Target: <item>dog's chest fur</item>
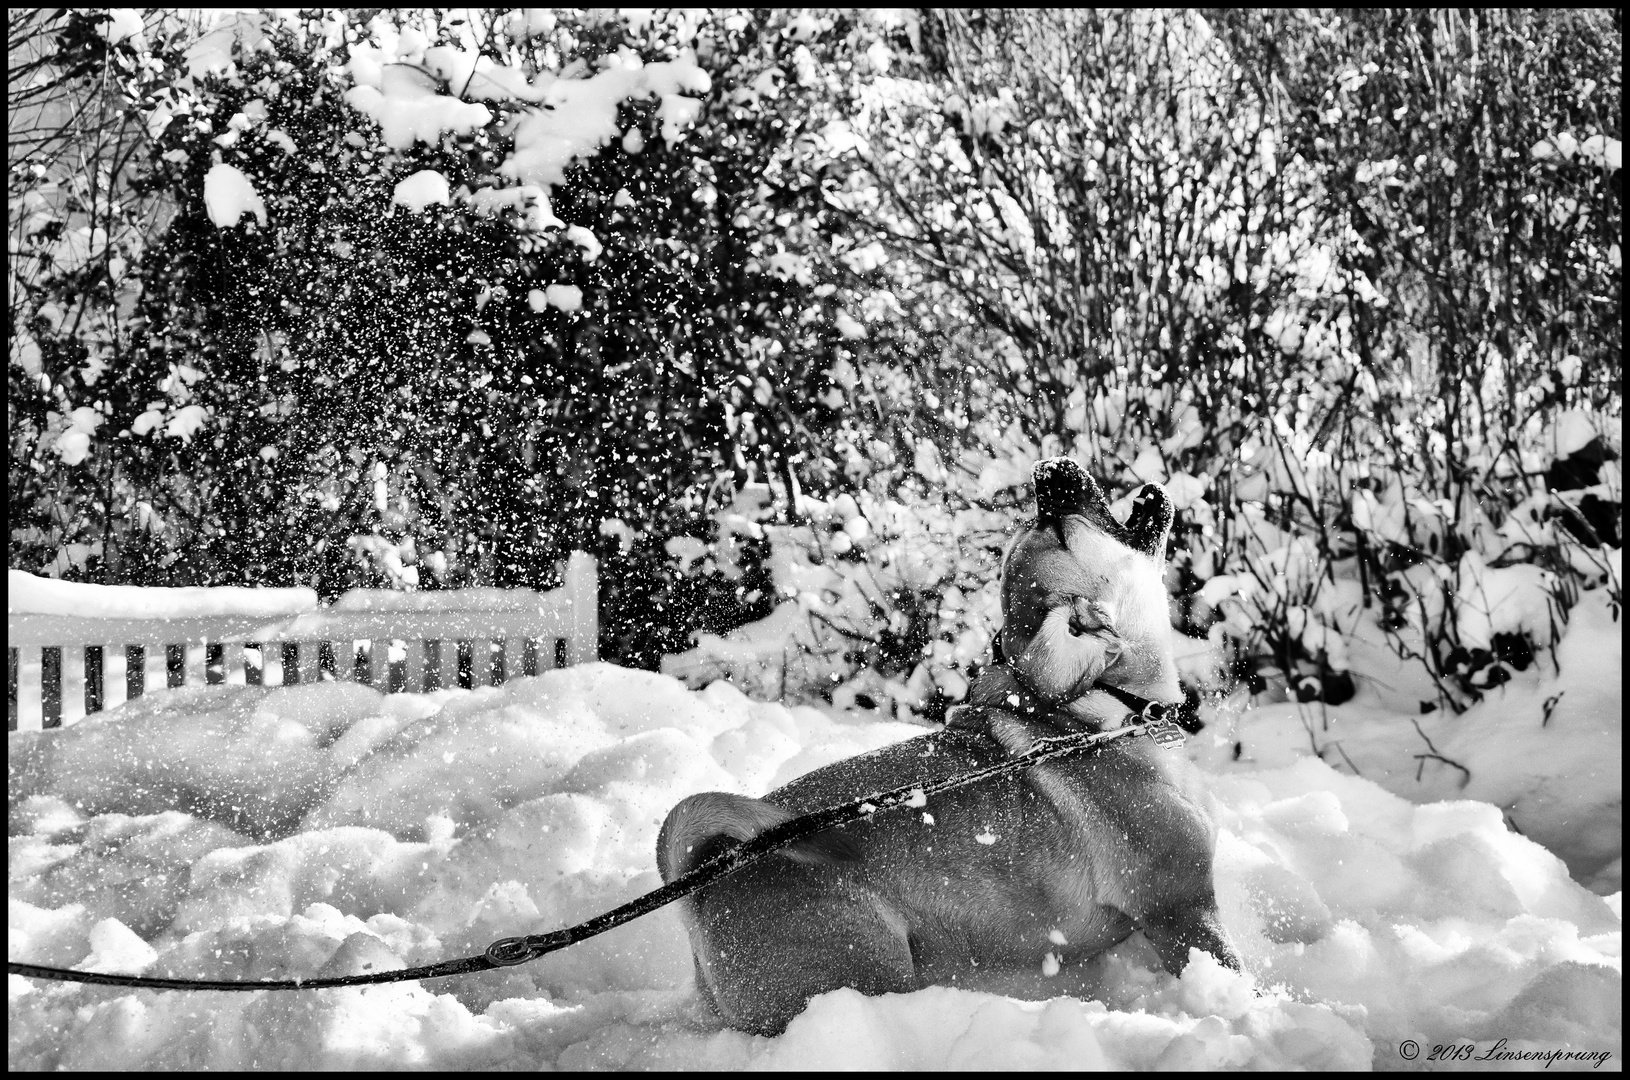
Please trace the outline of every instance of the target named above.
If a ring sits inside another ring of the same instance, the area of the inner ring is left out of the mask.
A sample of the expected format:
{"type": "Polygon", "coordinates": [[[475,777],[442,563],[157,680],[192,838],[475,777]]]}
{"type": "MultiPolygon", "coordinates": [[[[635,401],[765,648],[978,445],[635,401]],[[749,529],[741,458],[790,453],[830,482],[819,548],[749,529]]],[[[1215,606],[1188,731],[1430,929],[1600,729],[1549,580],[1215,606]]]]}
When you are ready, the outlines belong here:
{"type": "Polygon", "coordinates": [[[1089,594],[1105,609],[1125,647],[1107,680],[1121,687],[1143,687],[1146,696],[1167,700],[1180,693],[1175,666],[1172,661],[1170,603],[1159,562],[1130,548],[1080,519],[1070,519],[1065,526],[1066,547],[1091,580],[1092,590],[1089,594]]]}

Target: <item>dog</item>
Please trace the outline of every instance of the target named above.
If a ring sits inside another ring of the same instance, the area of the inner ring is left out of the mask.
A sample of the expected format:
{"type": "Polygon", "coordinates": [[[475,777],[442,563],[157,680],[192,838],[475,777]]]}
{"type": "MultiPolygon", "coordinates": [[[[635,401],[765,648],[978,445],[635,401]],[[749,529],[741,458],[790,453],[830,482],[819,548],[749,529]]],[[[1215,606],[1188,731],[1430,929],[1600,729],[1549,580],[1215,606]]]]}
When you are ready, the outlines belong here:
{"type": "MultiPolygon", "coordinates": [[[[1196,947],[1237,971],[1241,963],[1218,918],[1212,872],[1215,829],[1202,803],[1147,738],[1121,738],[1092,754],[1066,754],[1021,772],[937,793],[921,807],[898,807],[803,840],[680,900],[701,994],[729,1026],[755,1034],[778,1035],[816,994],[846,986],[872,996],[938,985],[989,988],[1009,978],[1090,959],[1141,929],[1169,971],[1180,974],[1196,947]]],[[[1011,542],[1002,563],[1001,661],[980,675],[943,729],[816,770],[759,799],[720,793],[690,795],[670,811],[657,838],[657,862],[666,883],[717,853],[792,817],[912,782],[930,783],[1025,752],[1037,738],[1120,726],[1129,709],[1103,686],[1114,686],[1148,700],[1174,704],[1182,698],[1172,654],[1163,558],[1172,519],[1172,506],[1160,486],[1144,486],[1125,525],[1115,520],[1097,483],[1069,459],[1053,458],[1035,467],[1036,515],[1011,542]]]]}

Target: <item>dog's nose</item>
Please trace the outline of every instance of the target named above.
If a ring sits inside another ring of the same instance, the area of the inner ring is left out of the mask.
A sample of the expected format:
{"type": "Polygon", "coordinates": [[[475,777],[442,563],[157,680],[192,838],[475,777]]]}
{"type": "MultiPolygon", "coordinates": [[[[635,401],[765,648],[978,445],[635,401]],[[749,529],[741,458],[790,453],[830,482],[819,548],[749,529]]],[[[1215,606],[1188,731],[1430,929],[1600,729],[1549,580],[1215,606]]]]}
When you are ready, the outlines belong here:
{"type": "Polygon", "coordinates": [[[1055,457],[1041,460],[1033,467],[1032,478],[1036,497],[1038,526],[1054,528],[1060,542],[1064,544],[1063,518],[1069,514],[1089,515],[1096,509],[1107,509],[1104,496],[1096,481],[1073,460],[1066,457],[1055,457]]]}
{"type": "Polygon", "coordinates": [[[1087,500],[1087,485],[1092,481],[1077,463],[1067,457],[1055,457],[1042,460],[1034,466],[1032,476],[1037,504],[1037,514],[1040,521],[1051,522],[1071,513],[1080,513],[1087,500]]]}

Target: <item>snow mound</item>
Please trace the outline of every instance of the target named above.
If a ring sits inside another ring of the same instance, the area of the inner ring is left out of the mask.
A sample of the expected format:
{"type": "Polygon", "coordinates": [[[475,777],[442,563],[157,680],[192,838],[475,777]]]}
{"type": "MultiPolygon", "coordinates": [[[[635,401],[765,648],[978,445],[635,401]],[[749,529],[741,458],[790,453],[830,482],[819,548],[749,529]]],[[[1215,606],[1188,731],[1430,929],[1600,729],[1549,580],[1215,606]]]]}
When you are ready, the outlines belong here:
{"type": "MultiPolygon", "coordinates": [[[[1574,883],[1557,856],[1507,829],[1497,808],[1468,800],[1419,806],[1309,758],[1285,767],[1230,771],[1210,778],[1220,829],[1216,877],[1222,913],[1250,972],[1237,975],[1197,952],[1181,979],[1166,974],[1140,934],[1086,964],[1051,964],[1003,994],[939,988],[875,999],[843,989],[817,998],[777,1040],[722,1030],[695,993],[685,933],[672,907],[528,965],[474,976],[354,990],[197,996],[9,980],[11,1069],[381,1068],[1337,1068],[1401,1067],[1397,1044],[1506,1039],[1511,1048],[1620,1052],[1620,909],[1574,883]]],[[[377,970],[474,954],[499,936],[546,931],[604,911],[657,886],[653,844],[663,814],[682,795],[705,788],[758,794],[814,767],[918,734],[921,728],[750,700],[723,683],[693,692],[668,676],[593,663],[478,690],[385,696],[353,683],[162,690],[66,729],[10,735],[10,956],[32,962],[191,976],[253,979],[377,970]]]]}

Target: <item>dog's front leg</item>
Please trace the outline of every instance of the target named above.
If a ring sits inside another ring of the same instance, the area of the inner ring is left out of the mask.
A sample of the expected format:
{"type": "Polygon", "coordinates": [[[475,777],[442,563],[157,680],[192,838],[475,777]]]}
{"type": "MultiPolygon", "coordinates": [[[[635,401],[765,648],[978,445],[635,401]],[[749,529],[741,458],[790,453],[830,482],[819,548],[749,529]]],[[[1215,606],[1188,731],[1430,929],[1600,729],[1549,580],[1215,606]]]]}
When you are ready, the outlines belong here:
{"type": "Polygon", "coordinates": [[[1173,906],[1152,912],[1137,921],[1146,936],[1155,947],[1168,971],[1180,975],[1188,963],[1190,948],[1198,948],[1211,954],[1222,964],[1235,971],[1242,970],[1240,961],[1221,924],[1214,899],[1173,906]]]}

